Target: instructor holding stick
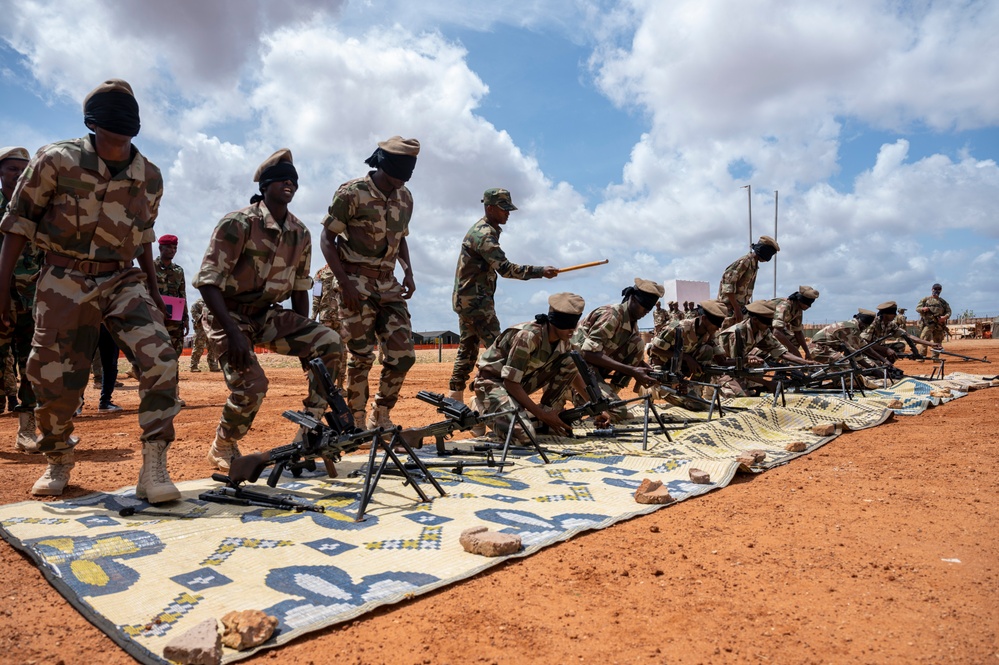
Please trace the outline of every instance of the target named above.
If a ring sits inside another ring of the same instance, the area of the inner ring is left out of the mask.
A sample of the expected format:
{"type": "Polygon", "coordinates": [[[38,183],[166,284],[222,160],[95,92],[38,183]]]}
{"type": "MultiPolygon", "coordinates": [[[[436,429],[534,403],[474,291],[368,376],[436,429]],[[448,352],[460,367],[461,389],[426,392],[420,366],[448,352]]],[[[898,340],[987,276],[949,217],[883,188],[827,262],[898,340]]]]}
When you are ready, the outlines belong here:
{"type": "Polygon", "coordinates": [[[500,334],[500,326],[495,311],[494,298],[498,274],[504,277],[523,280],[555,277],[561,271],[553,266],[537,266],[516,264],[509,261],[499,244],[499,236],[512,211],[517,210],[507,189],[492,188],[486,190],[481,201],[484,205],[484,216],[471,227],[463,239],[456,269],[452,301],[453,309],[458,315],[460,336],[457,355],[449,385],[451,399],[463,401],[463,392],[478,357],[480,341],[489,347],[500,334]]]}

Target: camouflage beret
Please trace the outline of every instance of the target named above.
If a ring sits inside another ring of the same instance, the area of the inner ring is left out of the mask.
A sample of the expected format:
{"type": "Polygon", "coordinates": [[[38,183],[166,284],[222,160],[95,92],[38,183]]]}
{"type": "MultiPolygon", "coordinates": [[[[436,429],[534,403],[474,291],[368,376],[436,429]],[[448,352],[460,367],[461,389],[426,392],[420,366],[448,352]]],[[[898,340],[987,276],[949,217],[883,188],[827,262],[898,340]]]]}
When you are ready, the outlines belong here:
{"type": "Polygon", "coordinates": [[[284,148],[275,152],[263,162],[258,167],[253,177],[253,182],[260,182],[261,176],[265,170],[282,162],[287,162],[293,165],[293,158],[290,149],[284,148]]]}
{"type": "Polygon", "coordinates": [[[728,310],[724,308],[715,300],[708,300],[697,303],[707,314],[717,318],[725,318],[729,316],[728,310]]]}
{"type": "Polygon", "coordinates": [[[801,295],[805,297],[813,300],[819,298],[819,291],[810,286],[804,285],[800,285],[798,291],[801,295]]]}
{"type": "Polygon", "coordinates": [[[481,202],[487,205],[495,205],[507,211],[513,211],[518,209],[512,202],[511,195],[508,190],[499,188],[492,188],[485,191],[481,202]]]}
{"type": "Polygon", "coordinates": [[[772,317],[775,313],[775,305],[769,300],[758,300],[752,302],[746,306],[746,309],[749,313],[764,316],[772,317]]]}
{"type": "Polygon", "coordinates": [[[170,234],[166,234],[161,236],[158,240],[158,244],[163,245],[171,245],[175,246],[179,244],[178,236],[170,234]]]}
{"type": "Polygon", "coordinates": [[[420,144],[418,140],[413,138],[405,139],[397,135],[378,143],[378,147],[387,152],[392,154],[405,155],[414,157],[418,156],[420,149],[420,144]]]}
{"type": "Polygon", "coordinates": [[[859,315],[863,315],[872,317],[876,317],[877,313],[873,311],[865,309],[859,309],[858,312],[859,315]]]}
{"type": "Polygon", "coordinates": [[[877,308],[879,312],[883,312],[887,310],[893,310],[897,309],[897,305],[896,301],[887,301],[878,305],[877,308]]]}
{"type": "Polygon", "coordinates": [[[640,291],[654,295],[660,298],[664,295],[665,290],[663,286],[653,281],[641,279],[636,277],[634,280],[635,287],[640,291]]]}
{"type": "Polygon", "coordinates": [[[581,296],[567,292],[553,294],[549,297],[548,302],[550,309],[557,312],[574,315],[581,315],[585,306],[585,301],[581,296]]]}
{"type": "Polygon", "coordinates": [[[773,247],[775,250],[780,251],[780,247],[775,239],[764,235],[759,238],[758,243],[759,244],[767,245],[773,247]]]}
{"type": "Polygon", "coordinates": [[[106,92],[120,92],[128,94],[134,98],[134,94],[131,86],[125,81],[121,79],[108,79],[88,93],[83,102],[84,113],[88,103],[94,95],[106,92]]]}
{"type": "Polygon", "coordinates": [[[27,150],[22,147],[7,147],[3,148],[0,148],[0,163],[8,159],[30,160],[30,156],[27,150]]]}

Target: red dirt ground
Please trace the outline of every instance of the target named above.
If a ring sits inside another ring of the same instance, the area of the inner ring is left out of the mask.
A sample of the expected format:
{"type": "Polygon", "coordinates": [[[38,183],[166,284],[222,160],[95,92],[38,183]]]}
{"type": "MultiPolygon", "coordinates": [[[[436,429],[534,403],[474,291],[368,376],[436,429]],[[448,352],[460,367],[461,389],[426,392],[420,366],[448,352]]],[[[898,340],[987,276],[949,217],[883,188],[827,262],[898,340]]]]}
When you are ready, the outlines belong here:
{"type": "MultiPolygon", "coordinates": [[[[999,660],[999,539],[999,485],[995,473],[998,388],[979,391],[915,417],[900,417],[872,430],[847,433],[809,456],[757,476],[738,476],[730,487],[548,548],[529,558],[502,565],[465,582],[311,635],[243,662],[322,663],[772,663],[987,663],[999,660]]],[[[0,544],[0,663],[95,663],[118,665],[134,661],[75,611],[26,559],[5,543],[0,544]]],[[[99,417],[92,388],[77,430],[83,441],[67,497],[134,484],[139,466],[136,383],[131,381],[115,395],[125,414],[99,417]]],[[[184,362],[180,389],[189,406],[176,418],[177,439],[169,458],[175,481],[206,477],[210,471],[204,459],[226,393],[220,374],[189,373],[184,362]]],[[[288,441],[295,427],[279,415],[299,406],[304,386],[295,362],[279,362],[269,371],[271,390],[244,449],[263,449],[288,441]]],[[[30,500],[28,489],[43,470],[43,458],[13,452],[16,421],[6,414],[0,420],[0,503],[30,500]]],[[[415,365],[394,418],[402,426],[422,425],[438,419],[430,406],[411,398],[419,389],[443,390],[451,365],[428,362],[415,365]]],[[[999,340],[965,340],[947,345],[949,350],[999,359],[999,340]]],[[[948,370],[995,375],[999,364],[948,362],[948,370]]],[[[911,373],[928,371],[928,364],[901,363],[911,373]]]]}

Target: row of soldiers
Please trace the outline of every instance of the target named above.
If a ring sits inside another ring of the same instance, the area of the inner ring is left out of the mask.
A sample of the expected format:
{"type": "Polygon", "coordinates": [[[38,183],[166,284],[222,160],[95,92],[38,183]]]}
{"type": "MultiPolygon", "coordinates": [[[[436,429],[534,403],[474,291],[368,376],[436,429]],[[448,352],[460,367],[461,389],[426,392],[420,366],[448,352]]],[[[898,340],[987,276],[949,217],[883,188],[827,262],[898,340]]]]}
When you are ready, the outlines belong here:
{"type": "MultiPolygon", "coordinates": [[[[14,149],[0,165],[14,164],[19,172],[1,222],[0,285],[0,336],[30,341],[24,373],[38,433],[18,432],[17,447],[47,456],[47,469],[31,490],[36,495],[61,495],[75,463],[74,413],[79,407],[102,324],[133,365],[139,384],[142,457],[135,496],[155,504],[180,497],[167,472],[167,456],[181,402],[177,393],[178,338],[188,331],[185,296],[162,296],[151,244],[164,184],[160,172],[132,143],[140,128],[138,103],[127,82],[110,78],[83,99],[83,118],[90,135],[44,146],[29,160],[24,149],[14,149]]],[[[395,136],[381,142],[365,162],[371,171],[338,187],[323,220],[319,248],[337,288],[338,330],[309,317],[312,243],[308,228],[288,210],[299,185],[291,150],[278,150],[257,167],[250,205],[227,215],[214,228],[194,283],[204,302],[202,325],[230,392],[206,458],[217,469],[228,470],[263,401],[268,382],[253,350],[257,346],[307,362],[318,358],[336,380],[345,375],[346,398],[358,428],[393,427],[390,415],[415,356],[408,303],[416,288],[407,241],[414,200],[406,185],[415,170],[421,145],[417,140],[395,136]],[[368,377],[377,353],[382,363],[370,408],[368,377]]],[[[640,387],[653,384],[637,325],[663,296],[663,285],[641,278],[623,290],[621,303],[602,305],[583,318],[584,300],[576,294],[560,293],[549,298],[549,312],[501,332],[493,304],[497,275],[518,279],[555,278],[560,270],[551,266],[521,266],[508,261],[499,246],[499,233],[515,208],[508,190],[490,189],[483,194],[484,215],[464,236],[455,274],[453,303],[462,336],[450,383],[452,397],[461,398],[474,367],[473,401],[484,414],[516,405],[557,433],[568,430],[557,414],[568,400],[582,400],[587,388],[565,353],[572,347],[596,370],[603,390],[614,395],[633,378],[640,387]],[[530,396],[543,387],[540,403],[530,396]]],[[[806,350],[801,358],[767,337],[776,309],[772,303],[750,302],[756,267],[780,248],[766,236],[726,271],[718,301],[701,303],[696,317],[678,323],[699,337],[726,326],[717,337],[726,356],[765,343],[770,354],[791,363],[813,363],[806,350]]],[[[304,409],[318,418],[326,409],[321,389],[311,375],[304,409]]],[[[176,250],[176,238],[159,237],[162,265],[164,248],[176,250]]],[[[802,292],[795,305],[809,305],[810,292],[802,292]]]]}

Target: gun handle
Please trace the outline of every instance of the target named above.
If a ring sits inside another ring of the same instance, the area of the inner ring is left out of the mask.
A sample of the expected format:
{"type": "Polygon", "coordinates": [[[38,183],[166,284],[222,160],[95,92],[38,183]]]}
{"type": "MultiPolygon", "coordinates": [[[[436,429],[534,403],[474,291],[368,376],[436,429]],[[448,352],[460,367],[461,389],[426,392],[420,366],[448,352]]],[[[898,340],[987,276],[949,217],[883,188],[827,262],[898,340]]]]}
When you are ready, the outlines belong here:
{"type": "Polygon", "coordinates": [[[266,483],[269,487],[275,488],[280,479],[287,464],[283,459],[282,461],[275,463],[272,467],[266,483]]]}
{"type": "Polygon", "coordinates": [[[253,453],[233,459],[230,468],[228,477],[232,485],[238,485],[244,482],[256,482],[259,478],[262,472],[270,462],[270,457],[269,453],[253,453]]]}

